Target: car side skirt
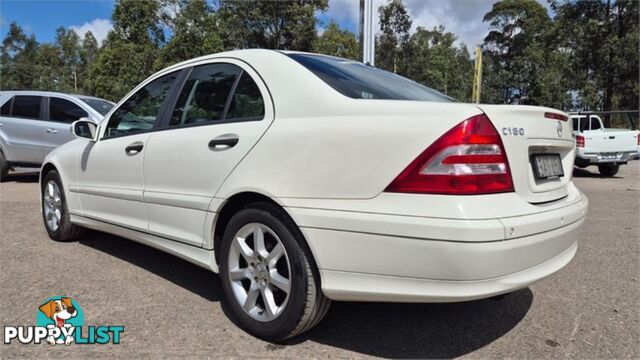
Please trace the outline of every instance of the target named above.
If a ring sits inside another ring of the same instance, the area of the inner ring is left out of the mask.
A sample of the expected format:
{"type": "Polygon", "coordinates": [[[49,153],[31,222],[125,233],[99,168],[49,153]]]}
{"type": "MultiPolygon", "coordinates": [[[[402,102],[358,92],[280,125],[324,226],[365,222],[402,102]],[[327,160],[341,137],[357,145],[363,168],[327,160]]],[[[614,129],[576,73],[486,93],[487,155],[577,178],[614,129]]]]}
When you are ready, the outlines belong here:
{"type": "Polygon", "coordinates": [[[123,237],[173,255],[218,274],[218,266],[215,260],[214,251],[178,242],[174,240],[131,229],[75,214],[70,214],[71,222],[80,226],[95,230],[104,232],[123,237]]]}

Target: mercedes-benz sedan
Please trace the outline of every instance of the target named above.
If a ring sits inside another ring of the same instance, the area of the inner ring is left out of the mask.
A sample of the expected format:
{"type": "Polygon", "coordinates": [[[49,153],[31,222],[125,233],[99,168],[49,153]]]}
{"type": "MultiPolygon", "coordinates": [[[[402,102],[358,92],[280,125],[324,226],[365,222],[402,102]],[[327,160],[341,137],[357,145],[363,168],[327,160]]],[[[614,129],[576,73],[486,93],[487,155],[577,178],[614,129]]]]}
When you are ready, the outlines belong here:
{"type": "Polygon", "coordinates": [[[49,154],[41,171],[43,221],[52,240],[76,240],[84,227],[109,232],[161,249],[220,274],[225,298],[238,324],[253,335],[276,342],[313,328],[327,312],[331,301],[452,302],[491,297],[523,288],[561,269],[573,258],[577,248],[576,230],[584,220],[588,201],[573,183],[574,141],[566,113],[544,107],[464,104],[400,76],[353,61],[315,54],[264,50],[241,50],[202,57],[171,66],[148,78],[116,105],[99,126],[81,120],[73,125],[78,138],[49,154]]]}

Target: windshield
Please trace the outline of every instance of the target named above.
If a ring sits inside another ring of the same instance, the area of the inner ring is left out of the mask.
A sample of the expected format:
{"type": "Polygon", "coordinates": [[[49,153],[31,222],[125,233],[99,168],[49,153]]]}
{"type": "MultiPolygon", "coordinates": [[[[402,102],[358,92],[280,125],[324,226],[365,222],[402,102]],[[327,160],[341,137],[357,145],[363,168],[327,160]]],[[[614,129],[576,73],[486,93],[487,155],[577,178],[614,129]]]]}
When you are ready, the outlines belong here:
{"type": "Polygon", "coordinates": [[[333,88],[344,95],[356,99],[414,100],[419,101],[450,102],[456,101],[453,98],[396,74],[363,64],[355,61],[335,57],[307,54],[293,53],[287,55],[305,67],[333,88]]]}
{"type": "Polygon", "coordinates": [[[86,103],[91,107],[102,115],[106,115],[113,107],[115,105],[105,100],[96,99],[92,98],[81,98],[82,101],[86,103]]]}

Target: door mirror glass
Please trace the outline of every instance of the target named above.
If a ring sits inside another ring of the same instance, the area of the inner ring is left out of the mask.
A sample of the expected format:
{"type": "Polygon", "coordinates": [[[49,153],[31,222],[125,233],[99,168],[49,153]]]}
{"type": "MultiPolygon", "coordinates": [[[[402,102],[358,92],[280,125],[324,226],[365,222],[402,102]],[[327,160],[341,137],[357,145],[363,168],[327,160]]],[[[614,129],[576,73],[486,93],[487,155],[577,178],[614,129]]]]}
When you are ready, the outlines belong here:
{"type": "Polygon", "coordinates": [[[80,120],[76,121],[72,124],[72,131],[77,137],[90,139],[94,141],[96,140],[97,132],[97,125],[93,122],[86,118],[81,118],[80,120]]]}

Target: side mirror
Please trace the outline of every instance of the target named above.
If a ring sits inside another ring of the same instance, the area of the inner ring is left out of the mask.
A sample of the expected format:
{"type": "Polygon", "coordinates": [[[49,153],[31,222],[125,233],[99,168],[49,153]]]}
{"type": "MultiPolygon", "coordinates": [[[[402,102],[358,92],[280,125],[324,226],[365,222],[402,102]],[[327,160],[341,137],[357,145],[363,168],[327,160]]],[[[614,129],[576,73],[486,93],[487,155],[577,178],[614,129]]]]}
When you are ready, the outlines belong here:
{"type": "Polygon", "coordinates": [[[97,124],[87,118],[82,118],[72,123],[71,129],[74,135],[81,138],[87,138],[93,140],[91,141],[96,141],[98,126],[97,124]]]}

